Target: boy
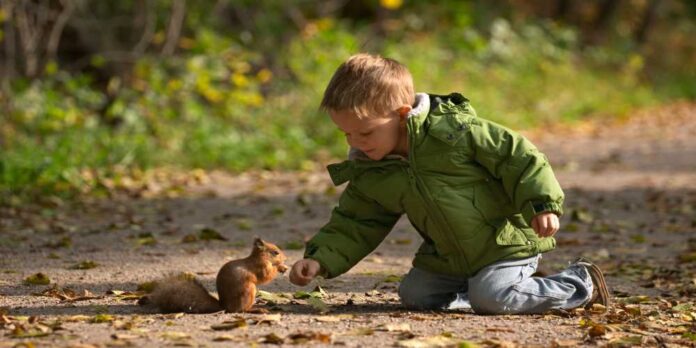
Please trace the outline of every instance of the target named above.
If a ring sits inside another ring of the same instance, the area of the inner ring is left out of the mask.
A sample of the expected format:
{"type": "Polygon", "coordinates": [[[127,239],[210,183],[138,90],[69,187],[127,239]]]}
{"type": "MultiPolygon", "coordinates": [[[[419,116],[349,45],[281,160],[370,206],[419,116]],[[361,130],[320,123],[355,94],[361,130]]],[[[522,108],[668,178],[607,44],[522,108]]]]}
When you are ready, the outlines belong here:
{"type": "Polygon", "coordinates": [[[404,212],[424,240],[413,262],[413,267],[400,284],[399,293],[402,303],[409,309],[446,309],[471,308],[477,313],[498,314],[539,313],[552,309],[567,309],[597,303],[608,305],[609,297],[602,273],[595,265],[580,259],[560,273],[544,278],[532,276],[542,253],[554,249],[564,195],[545,157],[524,137],[499,125],[478,117],[466,98],[456,93],[445,96],[414,94],[412,78],[407,69],[395,60],[366,54],[359,54],[351,57],[338,68],[326,89],[321,106],[344,133],[350,147],[349,160],[327,167],[335,185],[349,182],[328,222],[307,244],[304,258],[293,265],[289,278],[295,285],[306,285],[317,275],[331,279],[345,272],[377,247],[404,212]]]}

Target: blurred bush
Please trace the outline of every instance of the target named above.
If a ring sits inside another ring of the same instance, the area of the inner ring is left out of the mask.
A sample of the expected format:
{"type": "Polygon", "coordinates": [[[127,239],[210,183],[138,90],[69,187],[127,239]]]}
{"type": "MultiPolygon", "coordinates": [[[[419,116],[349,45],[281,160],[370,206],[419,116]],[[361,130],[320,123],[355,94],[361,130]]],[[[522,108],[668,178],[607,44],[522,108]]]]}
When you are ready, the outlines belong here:
{"type": "Polygon", "coordinates": [[[69,0],[36,1],[6,0],[0,2],[2,87],[0,94],[0,196],[5,197],[50,193],[88,192],[98,186],[101,179],[154,167],[249,169],[300,169],[343,156],[347,147],[326,116],[316,110],[324,88],[336,66],[351,54],[365,50],[396,58],[411,68],[418,91],[441,93],[460,91],[470,98],[480,115],[516,128],[551,122],[569,122],[590,116],[621,116],[638,107],[677,98],[695,98],[696,43],[689,39],[696,32],[694,3],[687,1],[559,1],[553,2],[499,1],[440,1],[437,6],[416,1],[302,1],[280,2],[271,0],[198,2],[151,0],[108,2],[69,0]]]}

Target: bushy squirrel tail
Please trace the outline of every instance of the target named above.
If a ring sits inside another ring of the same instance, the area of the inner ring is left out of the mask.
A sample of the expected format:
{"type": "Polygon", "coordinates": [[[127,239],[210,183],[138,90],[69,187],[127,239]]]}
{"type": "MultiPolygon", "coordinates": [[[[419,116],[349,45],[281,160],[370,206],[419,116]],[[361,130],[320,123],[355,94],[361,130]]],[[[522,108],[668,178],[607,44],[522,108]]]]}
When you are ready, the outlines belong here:
{"type": "Polygon", "coordinates": [[[191,275],[182,272],[181,274],[169,276],[157,281],[152,292],[139,302],[142,304],[151,304],[159,308],[162,312],[167,313],[185,312],[188,313],[210,313],[223,310],[217,298],[213,297],[202,284],[191,275]]]}

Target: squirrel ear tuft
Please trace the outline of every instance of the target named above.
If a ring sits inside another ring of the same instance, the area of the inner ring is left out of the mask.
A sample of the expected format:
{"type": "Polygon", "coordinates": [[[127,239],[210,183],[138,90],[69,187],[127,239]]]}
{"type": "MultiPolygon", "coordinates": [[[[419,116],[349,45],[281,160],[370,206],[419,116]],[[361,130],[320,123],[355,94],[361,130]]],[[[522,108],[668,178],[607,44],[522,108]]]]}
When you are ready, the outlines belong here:
{"type": "Polygon", "coordinates": [[[262,249],[266,246],[265,245],[264,241],[260,238],[259,239],[258,237],[254,239],[254,247],[258,249],[262,249]]]}

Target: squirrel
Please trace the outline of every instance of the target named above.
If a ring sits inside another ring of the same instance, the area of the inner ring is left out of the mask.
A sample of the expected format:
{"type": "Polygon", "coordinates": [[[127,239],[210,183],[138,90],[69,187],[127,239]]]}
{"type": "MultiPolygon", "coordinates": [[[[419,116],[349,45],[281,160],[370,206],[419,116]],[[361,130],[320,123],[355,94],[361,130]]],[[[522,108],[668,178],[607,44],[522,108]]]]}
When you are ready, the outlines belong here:
{"type": "Polygon", "coordinates": [[[219,300],[209,293],[203,285],[190,274],[181,274],[169,276],[156,282],[152,292],[137,302],[142,305],[152,304],[165,313],[183,312],[190,313],[211,313],[223,310],[227,312],[245,312],[250,310],[254,304],[256,293],[256,285],[270,283],[279,273],[284,273],[288,268],[284,263],[287,256],[274,244],[255,238],[251,254],[246,258],[229,261],[221,267],[216,278],[216,287],[218,291],[219,300]]]}

